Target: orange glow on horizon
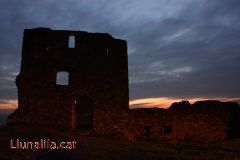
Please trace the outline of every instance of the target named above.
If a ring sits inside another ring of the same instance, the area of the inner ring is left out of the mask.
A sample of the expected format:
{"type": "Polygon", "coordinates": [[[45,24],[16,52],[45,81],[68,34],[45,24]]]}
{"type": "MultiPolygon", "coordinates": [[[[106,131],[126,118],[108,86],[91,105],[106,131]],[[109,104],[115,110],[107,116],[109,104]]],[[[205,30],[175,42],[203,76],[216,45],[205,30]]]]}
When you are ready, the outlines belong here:
{"type": "Polygon", "coordinates": [[[10,100],[0,99],[0,109],[16,109],[18,105],[18,100],[10,100]]]}
{"type": "Polygon", "coordinates": [[[189,101],[190,103],[194,103],[198,101],[212,100],[216,100],[225,102],[228,101],[235,102],[240,101],[240,98],[186,98],[182,98],[164,97],[159,97],[157,98],[146,98],[131,100],[129,101],[129,105],[131,109],[138,108],[162,108],[166,109],[170,107],[172,103],[177,102],[185,101],[189,101]]]}
{"type": "MultiPolygon", "coordinates": [[[[183,98],[165,97],[159,97],[155,98],[146,98],[130,100],[129,103],[129,105],[131,109],[138,108],[162,108],[166,109],[170,107],[172,103],[177,102],[185,101],[189,101],[190,103],[194,103],[197,101],[212,100],[216,100],[225,102],[227,101],[236,102],[240,102],[240,98],[183,98]]],[[[18,100],[8,99],[0,99],[0,109],[16,109],[18,106],[18,100]]]]}

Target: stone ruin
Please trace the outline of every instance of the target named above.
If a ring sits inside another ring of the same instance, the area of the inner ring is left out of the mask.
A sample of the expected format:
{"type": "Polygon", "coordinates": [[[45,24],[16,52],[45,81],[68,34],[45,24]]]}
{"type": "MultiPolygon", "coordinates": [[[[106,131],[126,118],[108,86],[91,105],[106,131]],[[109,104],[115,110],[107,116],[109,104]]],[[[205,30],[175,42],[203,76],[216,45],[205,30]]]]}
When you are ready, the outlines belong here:
{"type": "Polygon", "coordinates": [[[139,139],[143,138],[176,141],[189,141],[208,142],[220,140],[236,139],[240,138],[240,107],[237,103],[229,102],[209,101],[201,101],[191,104],[187,101],[178,102],[171,105],[169,109],[149,108],[151,109],[136,109],[125,115],[125,123],[127,123],[128,121],[129,139],[139,139]]]}
{"type": "Polygon", "coordinates": [[[108,34],[98,33],[90,33],[79,31],[52,30],[47,28],[25,29],[23,39],[21,69],[16,79],[16,84],[18,88],[18,99],[19,107],[8,119],[8,124],[17,124],[21,123],[26,124],[49,126],[59,128],[82,131],[87,129],[99,135],[110,136],[124,137],[128,139],[152,139],[173,140],[196,141],[212,141],[226,139],[240,138],[240,108],[238,104],[232,103],[213,101],[208,101],[198,102],[192,105],[187,102],[174,103],[168,110],[154,108],[148,109],[129,109],[128,69],[127,44],[124,40],[115,39],[108,34]]]}
{"type": "Polygon", "coordinates": [[[37,28],[35,29],[26,29],[24,33],[22,51],[22,59],[20,72],[16,79],[16,84],[18,88],[18,108],[14,114],[9,119],[9,123],[14,122],[32,124],[36,124],[73,129],[94,129],[94,127],[105,123],[103,118],[106,111],[113,112],[120,110],[128,110],[129,106],[128,85],[127,41],[112,38],[109,34],[95,33],[90,33],[78,31],[73,31],[53,30],[46,28],[37,28]]]}

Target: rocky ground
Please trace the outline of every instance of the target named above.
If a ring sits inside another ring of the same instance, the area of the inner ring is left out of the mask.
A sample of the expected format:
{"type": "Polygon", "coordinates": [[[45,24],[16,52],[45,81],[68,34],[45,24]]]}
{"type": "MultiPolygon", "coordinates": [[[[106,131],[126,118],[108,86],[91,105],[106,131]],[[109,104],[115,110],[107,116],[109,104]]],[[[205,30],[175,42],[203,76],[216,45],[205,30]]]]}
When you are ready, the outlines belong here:
{"type": "Polygon", "coordinates": [[[79,159],[88,160],[130,160],[199,160],[240,160],[240,140],[229,141],[225,141],[210,143],[177,142],[168,142],[149,140],[129,141],[121,139],[108,137],[101,137],[84,132],[79,133],[62,130],[57,130],[49,128],[26,126],[21,126],[0,126],[0,160],[47,160],[54,159],[63,160],[67,159],[72,160],[77,160],[79,159]],[[68,150],[64,149],[56,150],[30,150],[10,149],[10,140],[20,139],[22,141],[38,141],[41,139],[49,139],[59,143],[62,141],[77,141],[76,149],[68,150]]]}

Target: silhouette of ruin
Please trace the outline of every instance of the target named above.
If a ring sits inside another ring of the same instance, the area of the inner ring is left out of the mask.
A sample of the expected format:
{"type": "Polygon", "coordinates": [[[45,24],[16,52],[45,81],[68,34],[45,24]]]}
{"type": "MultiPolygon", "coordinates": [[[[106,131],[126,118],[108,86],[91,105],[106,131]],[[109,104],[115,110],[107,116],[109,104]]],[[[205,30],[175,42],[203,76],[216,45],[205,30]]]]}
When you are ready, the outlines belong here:
{"type": "Polygon", "coordinates": [[[99,135],[103,135],[123,137],[130,139],[155,139],[174,140],[197,141],[212,141],[226,139],[240,138],[240,108],[237,103],[233,103],[213,101],[207,101],[197,102],[192,105],[186,101],[172,104],[170,108],[166,110],[158,108],[144,109],[129,109],[128,78],[127,42],[123,40],[115,39],[108,34],[98,33],[90,33],[79,31],[52,30],[47,28],[25,29],[23,39],[21,69],[16,79],[16,84],[18,88],[18,109],[8,117],[8,124],[17,124],[21,123],[26,124],[49,126],[76,130],[80,131],[84,129],[90,130],[99,135]]]}
{"type": "Polygon", "coordinates": [[[16,77],[16,84],[18,88],[18,100],[19,106],[16,112],[16,121],[20,123],[28,123],[76,129],[91,129],[100,123],[105,123],[103,119],[99,119],[98,114],[104,115],[105,110],[126,110],[129,108],[128,87],[128,74],[127,51],[127,45],[126,41],[112,38],[109,34],[95,33],[90,33],[78,31],[73,31],[53,30],[46,28],[37,28],[35,29],[26,29],[24,33],[22,51],[22,58],[20,74],[16,77]]]}

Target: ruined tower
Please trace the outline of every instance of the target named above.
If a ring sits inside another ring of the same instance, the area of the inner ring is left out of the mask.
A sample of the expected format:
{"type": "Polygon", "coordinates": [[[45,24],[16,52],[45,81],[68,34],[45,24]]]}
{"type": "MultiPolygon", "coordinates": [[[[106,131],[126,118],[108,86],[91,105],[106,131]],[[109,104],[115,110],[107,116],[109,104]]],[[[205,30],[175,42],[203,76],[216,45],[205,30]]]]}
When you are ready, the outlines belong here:
{"type": "Polygon", "coordinates": [[[98,33],[90,33],[79,31],[52,30],[47,28],[37,28],[33,29],[26,29],[24,33],[22,49],[22,54],[21,69],[19,74],[16,79],[16,83],[18,90],[18,108],[9,118],[8,123],[21,123],[34,124],[75,129],[91,129],[98,128],[102,125],[110,125],[106,123],[111,120],[112,125],[118,121],[117,114],[122,111],[127,111],[129,107],[128,82],[127,42],[123,40],[115,39],[108,34],[98,33]],[[112,119],[111,115],[115,116],[112,119]],[[65,77],[61,77],[63,74],[65,77]]]}
{"type": "Polygon", "coordinates": [[[104,135],[124,137],[128,139],[156,139],[167,140],[206,141],[211,141],[240,138],[240,106],[236,103],[212,101],[204,101],[191,104],[186,101],[172,104],[169,109],[151,108],[129,110],[127,46],[126,41],[112,38],[109,34],[80,32],[81,31],[73,31],[53,30],[46,28],[37,28],[35,29],[25,29],[24,34],[22,52],[21,70],[16,79],[16,84],[18,88],[18,100],[19,106],[17,110],[8,117],[8,124],[14,124],[19,123],[49,126],[78,130],[87,129],[93,131],[99,135],[104,135]]]}

